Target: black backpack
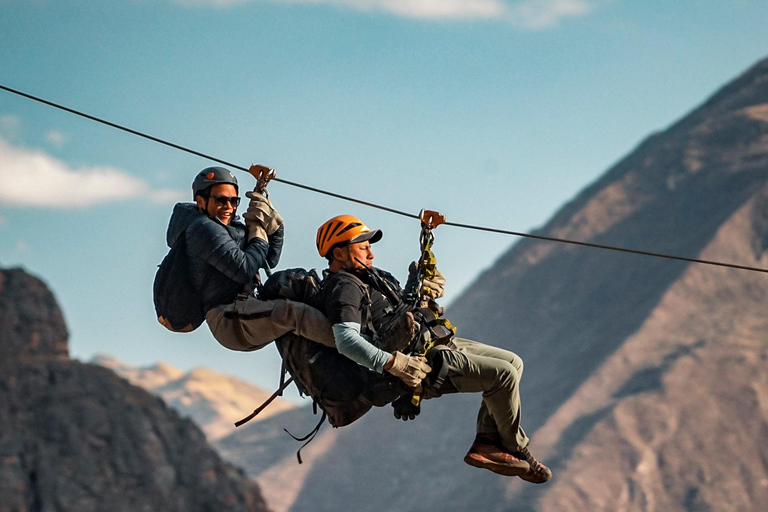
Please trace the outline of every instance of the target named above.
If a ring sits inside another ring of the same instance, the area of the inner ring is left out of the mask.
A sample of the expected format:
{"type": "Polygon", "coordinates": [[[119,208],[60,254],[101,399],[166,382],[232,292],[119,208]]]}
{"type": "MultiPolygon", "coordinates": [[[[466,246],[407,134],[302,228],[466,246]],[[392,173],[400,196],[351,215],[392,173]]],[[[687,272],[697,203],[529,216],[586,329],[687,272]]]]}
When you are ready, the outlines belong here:
{"type": "Polygon", "coordinates": [[[308,271],[302,268],[294,268],[275,272],[270,276],[259,291],[259,298],[263,300],[269,300],[282,298],[304,303],[313,307],[319,310],[319,294],[321,281],[317,273],[314,269],[308,271]]]}
{"type": "Polygon", "coordinates": [[[186,249],[186,232],[181,232],[173,246],[158,267],[153,286],[153,296],[155,308],[159,323],[174,332],[191,332],[201,325],[205,317],[203,309],[201,294],[194,288],[189,280],[186,249]]]}
{"type": "MultiPolygon", "coordinates": [[[[292,333],[288,333],[275,341],[287,369],[301,390],[310,396],[326,415],[332,426],[339,427],[348,425],[361,417],[374,406],[384,406],[408,391],[399,379],[389,374],[380,374],[362,367],[336,350],[303,338],[292,333]]],[[[320,279],[314,270],[296,268],[276,272],[266,281],[258,296],[264,300],[281,298],[302,302],[317,308],[321,286],[320,279]]],[[[357,277],[350,277],[361,286],[365,286],[357,277]]]]}

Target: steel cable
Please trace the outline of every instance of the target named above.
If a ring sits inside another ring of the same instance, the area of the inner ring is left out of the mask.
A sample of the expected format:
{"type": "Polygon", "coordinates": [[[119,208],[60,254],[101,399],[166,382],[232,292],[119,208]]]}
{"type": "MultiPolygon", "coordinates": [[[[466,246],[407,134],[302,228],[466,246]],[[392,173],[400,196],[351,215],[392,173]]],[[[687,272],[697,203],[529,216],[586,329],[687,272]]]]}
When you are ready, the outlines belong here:
{"type": "MultiPolygon", "coordinates": [[[[521,237],[540,240],[621,252],[640,255],[744,270],[764,273],[768,273],[768,269],[709,260],[693,258],[619,247],[538,235],[528,233],[447,221],[444,225],[459,228],[521,237]]],[[[248,168],[212,156],[109,121],[0,84],[0,89],[67,112],[129,133],[175,149],[243,171],[248,172],[248,168]]],[[[419,219],[418,215],[322,189],[275,177],[271,180],[280,183],[342,200],[347,201],[410,218],[419,219]]]]}

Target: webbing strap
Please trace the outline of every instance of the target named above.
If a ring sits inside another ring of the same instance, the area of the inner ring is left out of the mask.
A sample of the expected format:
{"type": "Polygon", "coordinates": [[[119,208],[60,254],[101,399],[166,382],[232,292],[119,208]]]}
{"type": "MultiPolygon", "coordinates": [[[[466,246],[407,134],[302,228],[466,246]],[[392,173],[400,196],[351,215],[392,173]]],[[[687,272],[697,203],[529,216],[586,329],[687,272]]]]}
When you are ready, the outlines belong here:
{"type": "Polygon", "coordinates": [[[299,449],[297,452],[297,459],[299,464],[303,464],[303,461],[300,454],[302,449],[306,447],[315,437],[319,431],[323,424],[327,416],[326,412],[323,409],[323,413],[320,420],[316,426],[306,435],[300,438],[293,435],[286,428],[282,429],[295,440],[299,442],[306,441],[299,449]]]}
{"type": "Polygon", "coordinates": [[[281,383],[279,388],[260,406],[249,415],[235,423],[235,427],[238,427],[246,423],[255,417],[273,401],[279,396],[282,396],[282,394],[285,389],[294,380],[292,375],[289,379],[283,381],[284,377],[284,373],[281,379],[281,383]]]}

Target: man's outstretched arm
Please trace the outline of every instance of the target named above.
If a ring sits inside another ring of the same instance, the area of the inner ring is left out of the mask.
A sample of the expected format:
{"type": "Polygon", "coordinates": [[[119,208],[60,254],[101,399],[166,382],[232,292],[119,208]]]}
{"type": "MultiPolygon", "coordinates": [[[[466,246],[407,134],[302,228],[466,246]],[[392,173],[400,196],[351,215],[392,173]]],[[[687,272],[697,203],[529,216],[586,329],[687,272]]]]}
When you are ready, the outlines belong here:
{"type": "Polygon", "coordinates": [[[355,322],[341,322],[333,325],[333,331],[337,350],[342,354],[364,367],[371,369],[379,373],[383,373],[385,367],[392,357],[391,354],[374,346],[363,337],[360,332],[361,328],[360,324],[355,322]]]}

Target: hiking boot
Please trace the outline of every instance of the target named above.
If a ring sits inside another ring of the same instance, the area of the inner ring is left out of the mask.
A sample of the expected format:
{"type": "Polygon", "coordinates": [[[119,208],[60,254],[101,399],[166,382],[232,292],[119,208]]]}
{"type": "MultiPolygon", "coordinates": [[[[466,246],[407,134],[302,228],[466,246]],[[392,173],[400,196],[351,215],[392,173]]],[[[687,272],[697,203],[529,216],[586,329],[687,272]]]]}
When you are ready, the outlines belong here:
{"type": "Polygon", "coordinates": [[[543,483],[548,481],[552,476],[552,471],[546,466],[533,457],[527,447],[515,454],[518,457],[528,462],[529,469],[526,473],[518,475],[523,480],[533,483],[543,483]]]}
{"type": "Polygon", "coordinates": [[[530,470],[528,462],[519,458],[504,450],[499,445],[500,443],[492,436],[486,436],[478,435],[464,459],[465,463],[475,467],[487,469],[495,473],[507,476],[521,476],[525,474],[530,470]]]}

